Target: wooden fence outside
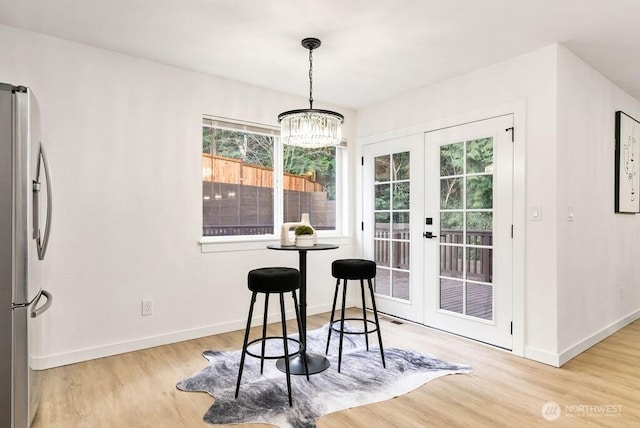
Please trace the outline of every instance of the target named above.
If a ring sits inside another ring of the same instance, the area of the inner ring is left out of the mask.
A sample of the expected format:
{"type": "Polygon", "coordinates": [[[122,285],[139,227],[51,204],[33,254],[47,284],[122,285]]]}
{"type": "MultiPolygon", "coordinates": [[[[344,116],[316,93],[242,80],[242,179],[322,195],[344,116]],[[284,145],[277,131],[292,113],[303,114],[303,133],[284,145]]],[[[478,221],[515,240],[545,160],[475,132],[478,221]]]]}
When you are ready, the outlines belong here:
{"type": "MultiPolygon", "coordinates": [[[[273,187],[274,180],[272,168],[264,167],[245,163],[241,160],[206,154],[202,154],[203,176],[203,181],[231,184],[241,184],[246,186],[265,187],[273,187]]],[[[284,190],[292,190],[304,192],[323,192],[323,185],[312,180],[309,177],[285,173],[283,183],[284,190]]]]}

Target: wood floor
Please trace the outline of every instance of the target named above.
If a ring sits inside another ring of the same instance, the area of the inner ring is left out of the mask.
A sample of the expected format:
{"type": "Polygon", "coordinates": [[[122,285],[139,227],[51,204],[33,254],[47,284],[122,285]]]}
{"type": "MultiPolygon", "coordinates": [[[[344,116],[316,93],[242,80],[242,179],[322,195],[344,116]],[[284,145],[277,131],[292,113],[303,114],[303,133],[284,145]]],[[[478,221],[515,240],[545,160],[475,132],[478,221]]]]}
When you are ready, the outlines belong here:
{"type": "MultiPolygon", "coordinates": [[[[626,327],[558,369],[511,355],[503,351],[440,332],[409,324],[396,325],[388,318],[382,318],[383,341],[386,347],[397,346],[432,354],[441,359],[472,365],[474,373],[441,377],[406,395],[390,400],[323,416],[318,421],[318,428],[351,427],[439,427],[443,426],[504,427],[552,426],[557,427],[605,426],[609,427],[640,426],[640,320],[626,327]],[[559,407],[547,407],[547,417],[553,416],[552,410],[559,410],[559,418],[551,422],[542,417],[543,404],[554,401],[559,407]]],[[[208,427],[201,418],[213,401],[209,394],[180,392],[174,387],[178,381],[201,370],[207,363],[200,353],[207,349],[231,350],[240,348],[243,333],[238,331],[48,370],[44,372],[45,387],[42,404],[33,427],[208,427]]],[[[309,316],[308,328],[316,328],[328,321],[328,315],[309,316]]]]}

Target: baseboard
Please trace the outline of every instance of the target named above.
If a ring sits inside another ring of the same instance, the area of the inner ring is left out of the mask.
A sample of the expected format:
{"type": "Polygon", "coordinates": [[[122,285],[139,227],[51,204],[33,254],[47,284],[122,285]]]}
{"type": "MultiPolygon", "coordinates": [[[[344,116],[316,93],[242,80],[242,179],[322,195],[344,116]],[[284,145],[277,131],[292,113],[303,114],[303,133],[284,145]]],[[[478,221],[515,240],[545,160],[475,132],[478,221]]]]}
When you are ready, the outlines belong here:
{"type": "MultiPolygon", "coordinates": [[[[31,357],[30,363],[33,370],[42,370],[125,353],[188,340],[244,329],[247,318],[191,329],[173,332],[89,348],[79,349],[64,353],[39,357],[31,357]]],[[[307,306],[307,315],[312,315],[330,311],[332,305],[307,306]]],[[[269,316],[268,323],[280,322],[279,316],[274,314],[269,316]]],[[[254,318],[252,325],[262,325],[262,316],[254,318]]],[[[292,311],[286,314],[288,319],[292,319],[295,315],[292,311]]],[[[349,302],[349,306],[353,306],[353,302],[349,302]]]]}
{"type": "Polygon", "coordinates": [[[609,336],[640,318],[640,308],[632,313],[611,324],[605,328],[574,345],[568,348],[559,354],[559,366],[561,366],[576,356],[590,348],[609,336]]]}
{"type": "Polygon", "coordinates": [[[577,343],[558,354],[549,353],[549,352],[530,347],[526,347],[525,352],[525,357],[555,367],[560,367],[575,357],[626,326],[639,319],[640,319],[640,309],[639,309],[604,328],[592,335],[577,343]]]}
{"type": "Polygon", "coordinates": [[[550,353],[546,351],[531,347],[525,346],[525,352],[524,357],[528,359],[549,365],[555,367],[560,367],[559,360],[559,355],[557,354],[550,353]]]}

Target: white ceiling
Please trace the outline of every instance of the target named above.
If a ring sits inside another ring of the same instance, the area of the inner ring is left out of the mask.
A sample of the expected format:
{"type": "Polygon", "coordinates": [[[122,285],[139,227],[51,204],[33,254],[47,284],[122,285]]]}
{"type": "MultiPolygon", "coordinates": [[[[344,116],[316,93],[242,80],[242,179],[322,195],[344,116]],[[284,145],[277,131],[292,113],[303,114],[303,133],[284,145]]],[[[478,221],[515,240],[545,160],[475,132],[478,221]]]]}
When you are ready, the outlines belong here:
{"type": "Polygon", "coordinates": [[[323,45],[314,52],[314,99],[346,107],[357,108],[557,42],[565,46],[634,97],[640,100],[640,0],[269,0],[0,0],[0,23],[217,76],[253,84],[301,96],[308,96],[308,52],[299,44],[303,37],[319,37],[323,45]]]}

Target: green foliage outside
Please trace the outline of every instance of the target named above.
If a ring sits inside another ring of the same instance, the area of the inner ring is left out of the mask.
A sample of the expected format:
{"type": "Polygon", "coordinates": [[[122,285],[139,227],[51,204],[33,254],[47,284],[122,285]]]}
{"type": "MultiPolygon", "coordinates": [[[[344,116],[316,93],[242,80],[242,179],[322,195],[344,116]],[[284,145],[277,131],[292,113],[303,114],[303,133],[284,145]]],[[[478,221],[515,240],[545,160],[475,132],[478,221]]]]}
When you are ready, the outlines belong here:
{"type": "MultiPolygon", "coordinates": [[[[482,209],[491,210],[493,206],[493,138],[485,138],[441,146],[440,159],[441,190],[440,199],[441,209],[450,210],[475,209],[482,209]],[[466,178],[467,199],[463,202],[463,182],[466,178]],[[465,174],[483,174],[464,177],[465,174]],[[465,162],[465,143],[466,145],[466,165],[465,162]]],[[[492,230],[492,216],[491,211],[467,213],[467,230],[492,230]]],[[[441,228],[447,230],[461,230],[463,226],[462,212],[441,213],[441,228]]]]}
{"type": "Polygon", "coordinates": [[[207,127],[203,127],[203,153],[231,158],[235,159],[239,159],[248,164],[264,167],[273,168],[273,145],[274,137],[264,135],[219,129],[207,127]]]}
{"type": "Polygon", "coordinates": [[[375,176],[376,183],[383,183],[375,185],[375,210],[389,209],[398,210],[406,210],[410,208],[410,186],[408,181],[400,181],[410,179],[410,152],[403,152],[382,156],[374,158],[375,176]],[[393,184],[384,183],[392,181],[393,184]]]}
{"type": "Polygon", "coordinates": [[[336,176],[336,147],[327,147],[310,149],[285,145],[284,148],[284,172],[297,175],[306,175],[323,185],[323,191],[327,192],[327,200],[335,200],[336,188],[335,190],[336,176]]]}

